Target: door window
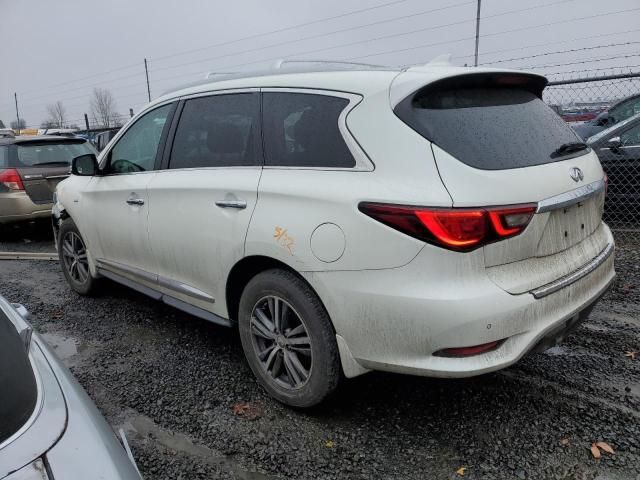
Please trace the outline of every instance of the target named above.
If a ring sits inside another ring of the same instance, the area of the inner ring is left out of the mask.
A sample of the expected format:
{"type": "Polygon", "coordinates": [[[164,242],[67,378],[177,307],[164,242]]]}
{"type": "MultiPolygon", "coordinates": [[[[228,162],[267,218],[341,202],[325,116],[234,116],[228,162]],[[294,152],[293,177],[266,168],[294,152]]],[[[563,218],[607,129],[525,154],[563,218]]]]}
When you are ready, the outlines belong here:
{"type": "Polygon", "coordinates": [[[638,97],[627,101],[613,108],[609,112],[609,120],[608,125],[612,125],[619,122],[624,120],[636,114],[640,113],[640,97],[638,97]]]}
{"type": "Polygon", "coordinates": [[[171,169],[217,167],[248,166],[261,164],[260,157],[259,93],[240,93],[208,96],[187,100],[182,111],[174,139],[169,166],[171,169]]]}
{"type": "Polygon", "coordinates": [[[349,150],[339,129],[339,116],[349,103],[347,99],[333,96],[313,94],[268,92],[263,95],[263,121],[265,152],[265,164],[272,166],[343,168],[351,168],[355,166],[355,160],[349,150]]]}
{"type": "Polygon", "coordinates": [[[636,146],[640,145],[640,123],[632,128],[626,131],[620,135],[621,143],[624,146],[636,146]]]}
{"type": "Polygon", "coordinates": [[[171,112],[173,105],[169,104],[155,109],[141,117],[127,130],[110,151],[109,156],[109,164],[107,170],[108,174],[119,174],[154,170],[156,157],[161,138],[171,112]]]}

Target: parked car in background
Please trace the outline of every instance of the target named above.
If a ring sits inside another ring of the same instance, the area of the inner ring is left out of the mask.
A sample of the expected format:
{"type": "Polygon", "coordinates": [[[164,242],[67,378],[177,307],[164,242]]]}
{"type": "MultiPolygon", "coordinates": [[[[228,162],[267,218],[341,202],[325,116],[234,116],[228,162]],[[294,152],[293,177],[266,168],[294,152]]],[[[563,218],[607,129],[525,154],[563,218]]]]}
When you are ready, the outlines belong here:
{"type": "Polygon", "coordinates": [[[76,156],[95,152],[93,146],[84,139],[48,136],[35,136],[31,137],[19,136],[17,137],[0,138],[0,225],[13,222],[50,217],[53,193],[57,184],[68,176],[72,159],[76,156]]]}
{"type": "Polygon", "coordinates": [[[618,228],[640,228],[640,113],[631,117],[612,126],[589,138],[587,143],[597,154],[608,177],[608,190],[604,213],[606,221],[618,228]]]}
{"type": "Polygon", "coordinates": [[[15,132],[12,130],[14,129],[4,128],[0,128],[0,138],[14,138],[15,136],[15,132]]]}
{"type": "Polygon", "coordinates": [[[104,149],[111,139],[113,139],[120,129],[121,128],[115,128],[96,134],[93,140],[93,142],[98,151],[102,151],[104,149]]]}
{"type": "Polygon", "coordinates": [[[601,131],[610,127],[640,112],[640,93],[626,98],[620,101],[606,111],[601,112],[593,119],[582,124],[573,126],[574,130],[582,139],[586,139],[596,134],[601,131]]]}
{"type": "Polygon", "coordinates": [[[440,63],[403,69],[317,63],[255,74],[222,76],[160,97],[129,122],[100,155],[75,158],[70,178],[59,184],[53,214],[60,263],[70,287],[82,295],[95,290],[102,275],[212,322],[238,327],[244,353],[256,378],[274,398],[299,408],[317,404],[334,390],[342,373],[349,378],[374,370],[442,377],[474,376],[509,366],[529,352],[551,347],[583,320],[614,279],[614,238],[601,220],[606,184],[598,158],[541,98],[546,78],[517,71],[455,67],[440,63]]]}
{"type": "Polygon", "coordinates": [[[136,467],[119,443],[110,427],[81,387],[40,336],[32,330],[26,309],[19,305],[11,305],[0,295],[0,383],[2,390],[0,405],[0,478],[7,480],[126,479],[141,479],[136,467]]]}

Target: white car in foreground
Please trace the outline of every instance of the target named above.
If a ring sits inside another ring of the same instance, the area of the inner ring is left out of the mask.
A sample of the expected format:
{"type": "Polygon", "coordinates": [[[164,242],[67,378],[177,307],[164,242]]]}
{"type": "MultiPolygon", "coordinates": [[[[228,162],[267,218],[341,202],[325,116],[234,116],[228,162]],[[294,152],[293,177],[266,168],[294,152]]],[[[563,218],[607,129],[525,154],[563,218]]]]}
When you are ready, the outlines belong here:
{"type": "Polygon", "coordinates": [[[553,345],[581,320],[614,279],[614,242],[609,228],[601,221],[606,180],[597,157],[540,98],[547,79],[531,73],[433,64],[404,70],[358,66],[335,68],[319,64],[250,75],[228,75],[164,95],[150,104],[123,128],[96,160],[91,154],[75,159],[72,176],[58,186],[53,220],[64,274],[75,292],[88,295],[102,275],[198,316],[229,327],[237,325],[248,362],[259,381],[276,399],[293,406],[310,406],[321,401],[337,387],[341,370],[347,378],[375,370],[444,377],[469,377],[509,366],[531,351],[553,345]]]}

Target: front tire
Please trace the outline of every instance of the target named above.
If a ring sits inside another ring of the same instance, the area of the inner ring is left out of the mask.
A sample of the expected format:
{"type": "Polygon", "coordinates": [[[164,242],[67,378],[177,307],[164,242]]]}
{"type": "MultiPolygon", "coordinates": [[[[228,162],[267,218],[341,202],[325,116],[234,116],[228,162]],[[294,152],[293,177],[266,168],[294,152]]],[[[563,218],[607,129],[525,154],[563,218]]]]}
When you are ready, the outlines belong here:
{"type": "Polygon", "coordinates": [[[334,332],[328,315],[318,297],[304,281],[287,270],[273,269],[258,274],[247,284],[241,297],[238,316],[241,341],[249,365],[259,382],[269,394],[282,403],[295,407],[311,407],[321,402],[336,389],[340,376],[340,367],[338,350],[334,332]]]}
{"type": "Polygon", "coordinates": [[[95,291],[96,285],[96,279],[92,277],[89,267],[87,251],[86,245],[75,223],[70,219],[66,219],[61,226],[58,235],[58,251],[60,264],[64,275],[71,288],[80,295],[89,295],[95,291]]]}

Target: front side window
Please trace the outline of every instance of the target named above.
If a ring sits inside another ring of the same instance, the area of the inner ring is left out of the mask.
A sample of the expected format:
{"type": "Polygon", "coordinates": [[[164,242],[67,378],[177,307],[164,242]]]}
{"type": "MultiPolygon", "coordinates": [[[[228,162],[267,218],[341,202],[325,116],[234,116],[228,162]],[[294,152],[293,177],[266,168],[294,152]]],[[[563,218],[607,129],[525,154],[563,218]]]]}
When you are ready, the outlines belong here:
{"type": "Polygon", "coordinates": [[[265,165],[272,166],[305,167],[338,168],[351,168],[355,166],[355,161],[345,142],[339,129],[339,116],[349,103],[348,99],[332,96],[315,94],[267,92],[263,94],[263,129],[265,152],[265,165]]]}
{"type": "Polygon", "coordinates": [[[144,115],[129,128],[113,147],[109,154],[109,161],[106,171],[110,174],[119,174],[154,170],[156,157],[161,138],[173,106],[171,103],[153,110],[144,115]]]}
{"type": "Polygon", "coordinates": [[[208,96],[191,99],[186,101],[175,133],[169,166],[173,169],[186,168],[225,167],[260,165],[259,93],[239,93],[208,96]]]}

